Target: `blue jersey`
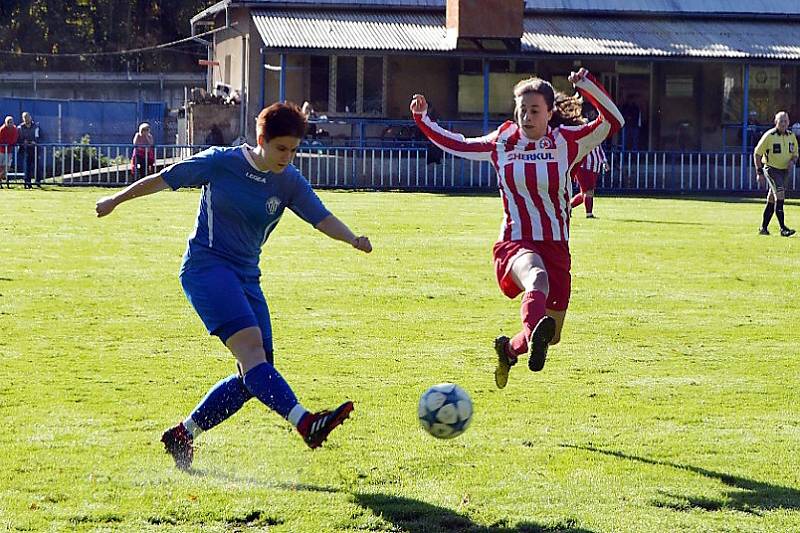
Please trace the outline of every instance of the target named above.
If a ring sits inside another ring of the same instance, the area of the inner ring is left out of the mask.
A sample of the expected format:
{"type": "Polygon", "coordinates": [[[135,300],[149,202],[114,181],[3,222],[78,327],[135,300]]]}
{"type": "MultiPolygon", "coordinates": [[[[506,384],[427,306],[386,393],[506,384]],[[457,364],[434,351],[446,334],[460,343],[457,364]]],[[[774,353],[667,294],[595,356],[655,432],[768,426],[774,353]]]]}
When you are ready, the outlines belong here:
{"type": "Polygon", "coordinates": [[[276,226],[287,207],[314,227],[330,214],[305,178],[293,165],[288,165],[280,174],[258,170],[245,146],[232,148],[212,147],[167,168],[160,175],[174,191],[183,186],[203,185],[195,230],[189,238],[181,272],[191,267],[218,264],[221,260],[231,265],[244,277],[260,276],[258,264],[262,247],[276,226]]]}

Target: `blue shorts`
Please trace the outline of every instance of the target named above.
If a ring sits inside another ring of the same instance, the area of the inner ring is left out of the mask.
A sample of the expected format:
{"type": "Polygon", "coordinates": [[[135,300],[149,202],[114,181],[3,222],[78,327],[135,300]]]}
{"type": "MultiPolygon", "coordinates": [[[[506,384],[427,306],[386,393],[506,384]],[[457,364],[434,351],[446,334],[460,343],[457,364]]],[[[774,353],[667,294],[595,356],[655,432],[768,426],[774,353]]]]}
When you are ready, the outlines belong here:
{"type": "Polygon", "coordinates": [[[260,328],[265,352],[269,355],[273,351],[271,324],[268,306],[258,280],[246,281],[240,277],[232,267],[222,264],[185,269],[180,277],[182,286],[189,301],[200,317],[209,333],[218,337],[225,343],[234,333],[246,328],[256,326],[260,328]]]}

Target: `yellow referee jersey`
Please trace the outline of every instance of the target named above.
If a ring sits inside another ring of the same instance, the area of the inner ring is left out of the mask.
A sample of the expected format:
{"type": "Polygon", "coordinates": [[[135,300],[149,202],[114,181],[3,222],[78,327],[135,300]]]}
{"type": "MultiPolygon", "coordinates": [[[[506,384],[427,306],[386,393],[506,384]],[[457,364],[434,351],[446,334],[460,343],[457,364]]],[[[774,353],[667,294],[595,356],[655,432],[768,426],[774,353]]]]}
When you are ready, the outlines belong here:
{"type": "Polygon", "coordinates": [[[798,158],[798,141],[795,135],[789,130],[784,134],[780,134],[775,127],[764,133],[753,152],[761,157],[763,163],[771,168],[782,169],[787,169],[792,159],[798,158]]]}

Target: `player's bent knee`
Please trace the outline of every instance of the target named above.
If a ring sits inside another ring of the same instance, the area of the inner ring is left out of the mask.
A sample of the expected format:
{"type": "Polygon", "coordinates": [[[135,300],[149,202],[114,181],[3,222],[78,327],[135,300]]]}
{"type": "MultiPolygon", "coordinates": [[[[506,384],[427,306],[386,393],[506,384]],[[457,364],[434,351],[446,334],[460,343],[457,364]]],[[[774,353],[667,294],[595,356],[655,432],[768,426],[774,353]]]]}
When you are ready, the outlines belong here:
{"type": "Polygon", "coordinates": [[[243,374],[259,364],[267,360],[260,330],[256,327],[250,327],[239,331],[234,334],[227,340],[226,345],[236,358],[240,366],[240,369],[243,374]]]}
{"type": "Polygon", "coordinates": [[[549,294],[549,279],[546,271],[537,267],[531,268],[531,274],[533,278],[533,282],[532,284],[534,290],[543,292],[545,294],[549,294]]]}

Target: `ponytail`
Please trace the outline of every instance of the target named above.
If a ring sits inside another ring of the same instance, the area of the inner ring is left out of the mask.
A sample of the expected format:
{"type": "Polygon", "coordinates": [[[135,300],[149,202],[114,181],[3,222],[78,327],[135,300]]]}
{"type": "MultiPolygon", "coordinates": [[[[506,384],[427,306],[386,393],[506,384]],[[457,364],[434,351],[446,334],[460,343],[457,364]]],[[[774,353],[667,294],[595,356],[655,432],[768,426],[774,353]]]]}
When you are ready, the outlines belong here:
{"type": "Polygon", "coordinates": [[[582,109],[583,99],[577,94],[571,96],[558,92],[555,96],[554,108],[552,117],[549,123],[550,127],[554,128],[565,125],[568,126],[575,126],[585,124],[586,120],[582,115],[582,109]]]}

